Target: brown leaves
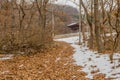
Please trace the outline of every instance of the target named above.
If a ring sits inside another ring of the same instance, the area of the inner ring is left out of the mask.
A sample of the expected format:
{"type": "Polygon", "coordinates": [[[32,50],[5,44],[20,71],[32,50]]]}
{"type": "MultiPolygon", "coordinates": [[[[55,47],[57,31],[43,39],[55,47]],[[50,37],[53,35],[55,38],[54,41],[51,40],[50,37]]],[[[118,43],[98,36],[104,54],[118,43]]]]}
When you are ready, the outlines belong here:
{"type": "Polygon", "coordinates": [[[4,71],[8,70],[10,74],[0,74],[0,79],[5,79],[7,78],[13,80],[21,80],[19,79],[26,80],[55,80],[53,79],[58,80],[77,80],[75,79],[84,77],[85,78],[86,73],[80,71],[82,67],[80,66],[75,65],[71,64],[75,61],[69,56],[72,56],[73,52],[73,48],[66,43],[62,42],[56,42],[56,44],[57,46],[52,49],[47,50],[41,53],[39,53],[32,55],[16,55],[13,59],[5,61],[0,62],[0,71],[4,71]]]}
{"type": "MultiPolygon", "coordinates": [[[[29,55],[16,55],[13,59],[0,62],[0,72],[2,72],[9,71],[8,73],[2,74],[0,73],[0,80],[32,80],[91,80],[84,77],[87,75],[86,73],[81,71],[82,67],[83,66],[78,66],[72,63],[74,62],[74,61],[71,56],[72,56],[74,52],[73,53],[73,49],[69,44],[62,42],[56,42],[56,44],[57,46],[51,49],[49,49],[43,52],[29,55]]],[[[95,75],[94,80],[98,80],[97,78],[101,78],[99,80],[105,80],[100,77],[104,78],[104,76],[99,75],[101,76],[96,76],[95,75]]]]}

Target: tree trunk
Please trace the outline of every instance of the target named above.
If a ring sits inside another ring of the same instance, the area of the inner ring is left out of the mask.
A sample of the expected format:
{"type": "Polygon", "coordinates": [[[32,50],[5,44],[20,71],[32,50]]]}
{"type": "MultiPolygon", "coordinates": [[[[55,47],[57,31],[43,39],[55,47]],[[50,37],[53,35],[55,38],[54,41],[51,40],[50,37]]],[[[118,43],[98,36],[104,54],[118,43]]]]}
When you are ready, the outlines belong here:
{"type": "Polygon", "coordinates": [[[99,13],[99,7],[98,0],[94,0],[94,11],[95,25],[95,33],[96,39],[97,49],[100,54],[102,51],[102,44],[100,30],[100,26],[99,15],[98,17],[99,13]]]}
{"type": "MultiPolygon", "coordinates": [[[[87,9],[84,4],[82,0],[81,0],[81,4],[84,9],[86,15],[87,21],[89,25],[90,29],[90,49],[93,49],[94,44],[93,46],[94,36],[94,31],[92,23],[94,21],[90,20],[90,16],[87,9]]],[[[91,6],[93,2],[92,0],[91,4],[91,6]]],[[[92,7],[91,10],[92,11],[93,11],[92,7]]],[[[92,12],[91,11],[91,13],[92,13],[92,12]]],[[[92,16],[91,17],[92,19],[92,16]]]]}
{"type": "Polygon", "coordinates": [[[79,0],[79,46],[82,42],[82,37],[81,32],[82,34],[81,29],[82,25],[81,24],[82,17],[81,12],[81,4],[82,0],[79,0]]]}

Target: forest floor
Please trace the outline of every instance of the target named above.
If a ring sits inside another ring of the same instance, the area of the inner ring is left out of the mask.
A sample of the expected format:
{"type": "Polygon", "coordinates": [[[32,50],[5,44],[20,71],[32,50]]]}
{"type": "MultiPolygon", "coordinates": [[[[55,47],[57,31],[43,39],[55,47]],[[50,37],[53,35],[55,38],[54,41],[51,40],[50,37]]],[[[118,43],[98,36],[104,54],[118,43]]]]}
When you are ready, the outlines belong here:
{"type": "Polygon", "coordinates": [[[73,64],[74,61],[71,56],[73,55],[73,48],[68,44],[64,42],[56,42],[56,47],[45,51],[40,53],[32,54],[28,56],[29,55],[20,54],[22,55],[5,55],[1,54],[0,57],[0,80],[82,80],[90,80],[85,78],[86,74],[85,72],[81,71],[80,71],[82,67],[77,65],[73,64]]]}
{"type": "MultiPolygon", "coordinates": [[[[70,37],[72,38],[67,38],[59,39],[55,40],[57,41],[55,47],[48,50],[42,51],[44,52],[34,54],[26,55],[22,54],[16,55],[5,55],[1,54],[0,57],[0,80],[112,80],[114,79],[109,79],[112,78],[108,76],[114,75],[116,77],[120,75],[119,73],[115,73],[113,74],[112,72],[110,73],[109,70],[113,70],[113,72],[120,72],[119,65],[115,71],[113,69],[113,64],[110,65],[109,60],[107,63],[107,59],[108,59],[105,55],[97,55],[97,54],[90,51],[86,48],[78,45],[76,44],[78,40],[78,37],[70,37]],[[111,74],[107,75],[108,72],[111,74]],[[107,71],[107,72],[101,72],[103,71],[107,71]],[[97,64],[101,64],[101,66],[99,65],[97,64]],[[103,67],[106,66],[107,65],[107,67],[103,67]],[[102,67],[102,68],[99,67],[103,66],[102,67]],[[104,65],[105,63],[106,65],[104,65]],[[65,42],[62,42],[63,41],[65,42]]],[[[114,80],[119,80],[119,78],[115,79],[114,80]]]]}

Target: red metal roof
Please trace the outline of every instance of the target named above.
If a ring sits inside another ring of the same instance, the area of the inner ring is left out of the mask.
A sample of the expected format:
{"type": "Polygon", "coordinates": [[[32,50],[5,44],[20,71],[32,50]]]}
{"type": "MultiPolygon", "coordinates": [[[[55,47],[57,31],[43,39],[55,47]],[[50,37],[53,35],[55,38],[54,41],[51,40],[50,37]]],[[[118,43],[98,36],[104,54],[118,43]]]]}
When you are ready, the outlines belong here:
{"type": "Polygon", "coordinates": [[[79,23],[72,23],[66,26],[70,28],[72,29],[70,30],[78,30],[79,28],[79,23]]]}

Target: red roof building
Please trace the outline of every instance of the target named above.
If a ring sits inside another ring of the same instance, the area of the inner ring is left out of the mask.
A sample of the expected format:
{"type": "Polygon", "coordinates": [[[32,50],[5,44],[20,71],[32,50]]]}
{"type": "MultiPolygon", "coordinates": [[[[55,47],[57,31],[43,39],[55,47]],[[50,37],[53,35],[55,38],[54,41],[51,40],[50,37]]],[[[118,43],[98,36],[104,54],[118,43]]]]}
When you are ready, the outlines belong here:
{"type": "Polygon", "coordinates": [[[79,23],[72,23],[66,26],[68,27],[72,30],[74,31],[79,30],[79,23]]]}

